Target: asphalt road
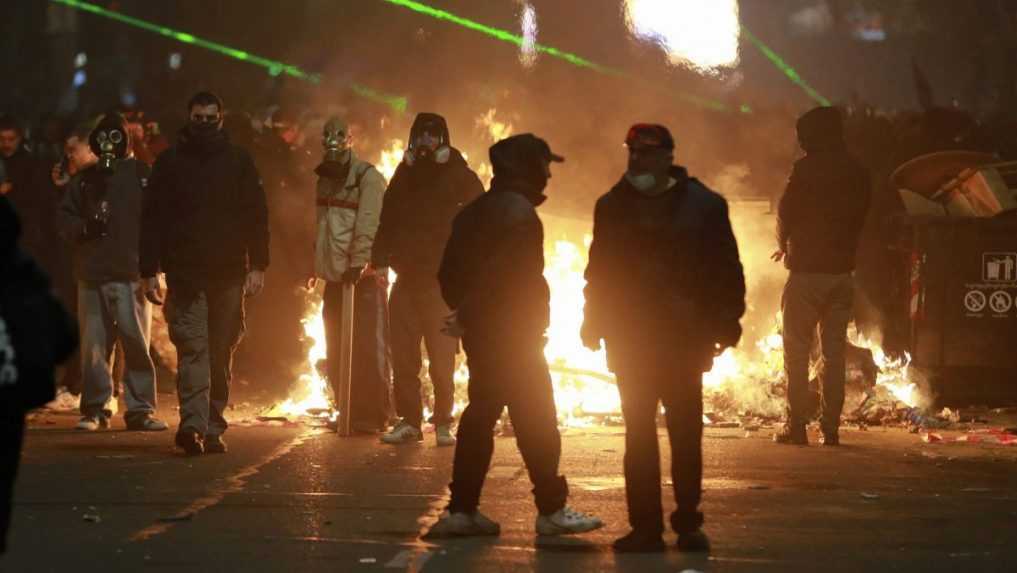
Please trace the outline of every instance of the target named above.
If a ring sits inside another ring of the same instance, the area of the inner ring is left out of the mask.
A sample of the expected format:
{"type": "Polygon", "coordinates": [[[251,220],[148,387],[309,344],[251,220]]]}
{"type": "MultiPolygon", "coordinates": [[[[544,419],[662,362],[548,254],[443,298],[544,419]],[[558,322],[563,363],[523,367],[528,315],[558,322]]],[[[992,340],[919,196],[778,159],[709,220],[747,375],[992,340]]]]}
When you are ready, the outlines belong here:
{"type": "Polygon", "coordinates": [[[128,572],[145,571],[232,572],[461,571],[622,572],[741,571],[944,571],[1017,571],[1017,446],[964,443],[927,444],[902,430],[844,431],[842,448],[776,446],[760,431],[747,437],[741,429],[708,429],[704,444],[706,456],[705,510],[714,550],[709,558],[679,554],[614,556],[609,542],[628,531],[621,475],[623,445],[621,428],[570,429],[563,437],[563,471],[570,479],[573,506],[600,514],[608,524],[603,530],[578,538],[543,540],[533,534],[534,511],[528,481],[512,438],[499,438],[481,509],[503,525],[500,539],[423,543],[417,535],[445,504],[453,450],[435,448],[433,433],[420,445],[385,447],[372,437],[340,438],[326,430],[304,427],[236,427],[227,434],[230,454],[187,459],[172,450],[172,434],[125,433],[119,420],[111,431],[86,434],[69,429],[75,417],[46,415],[36,419],[29,434],[18,485],[10,553],[0,560],[4,572],[128,572]]]}

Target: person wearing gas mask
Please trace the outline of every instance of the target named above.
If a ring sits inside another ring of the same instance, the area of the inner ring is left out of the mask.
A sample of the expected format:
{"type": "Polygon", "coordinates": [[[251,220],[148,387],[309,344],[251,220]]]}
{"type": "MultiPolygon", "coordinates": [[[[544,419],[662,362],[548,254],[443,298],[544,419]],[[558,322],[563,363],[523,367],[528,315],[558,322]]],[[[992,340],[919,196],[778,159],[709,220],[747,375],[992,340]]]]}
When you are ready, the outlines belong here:
{"type": "Polygon", "coordinates": [[[461,335],[469,366],[468,404],[459,423],[448,509],[427,533],[430,538],[498,535],[501,527],[478,511],[481,491],[494,449],[493,428],[507,406],[515,429],[517,443],[530,476],[538,512],[535,527],[538,535],[557,535],[587,532],[604,526],[599,518],[576,511],[566,505],[568,490],[566,479],[559,474],[561,442],[549,368],[543,354],[550,317],[549,287],[543,275],[544,265],[543,227],[535,209],[546,200],[544,191],[551,176],[549,164],[565,160],[552,152],[546,142],[530,133],[504,139],[489,149],[494,173],[490,191],[471,202],[457,215],[438,271],[442,296],[454,313],[448,319],[446,329],[450,335],[461,335]]]}
{"type": "Polygon", "coordinates": [[[83,388],[80,407],[82,417],[77,426],[81,430],[93,431],[109,427],[111,411],[108,407],[113,395],[112,360],[115,342],[120,341],[126,366],[124,379],[126,408],[125,421],[128,430],[157,431],[167,430],[167,424],[156,418],[156,391],[155,368],[149,352],[152,308],[144,296],[140,280],[138,253],[142,203],[149,176],[149,168],[129,154],[130,138],[126,123],[120,115],[111,113],[101,119],[88,137],[89,148],[94,159],[72,178],[60,205],[58,219],[62,236],[75,247],[75,276],[78,282],[78,315],[80,328],[83,388]]]}
{"type": "Polygon", "coordinates": [[[327,346],[327,375],[338,398],[340,382],[340,331],[343,311],[343,284],[355,284],[354,325],[351,390],[351,423],[355,432],[376,433],[385,428],[389,411],[389,374],[386,338],[387,311],[386,307],[388,270],[370,267],[370,255],[379,221],[385,189],[385,177],[372,165],[354,154],[348,125],[342,118],[332,117],[326,122],[323,132],[324,159],[315,171],[318,177],[316,197],[317,211],[317,232],[315,245],[314,274],[308,285],[312,289],[318,278],[326,281],[323,313],[327,346]]]}
{"type": "Polygon", "coordinates": [[[444,118],[434,113],[422,113],[417,116],[411,129],[409,146],[389,185],[372,256],[375,266],[393,268],[398,276],[391,295],[392,354],[394,367],[394,391],[397,413],[402,419],[382,440],[391,444],[420,442],[422,438],[423,409],[420,374],[422,364],[421,341],[426,346],[430,377],[434,392],[433,422],[438,446],[451,446],[456,443],[452,431],[454,396],[454,370],[459,341],[440,333],[449,310],[441,296],[437,276],[440,260],[451,229],[452,220],[464,205],[483,194],[483,185],[458,150],[451,146],[448,127],[444,118]]]}
{"type": "Polygon", "coordinates": [[[177,392],[180,405],[180,423],[174,442],[189,455],[227,452],[222,436],[228,426],[224,415],[228,404],[233,354],[244,332],[244,298],[257,295],[262,290],[269,261],[269,234],[266,200],[257,169],[247,151],[232,144],[222,128],[224,110],[222,101],[215,94],[200,92],[188,102],[189,124],[180,132],[177,142],[156,160],[142,208],[140,244],[140,269],[146,296],[154,305],[166,304],[165,312],[172,340],[178,352],[177,392]],[[164,272],[168,292],[163,288],[157,273],[164,272]]]}
{"type": "Polygon", "coordinates": [[[624,469],[631,532],[613,543],[617,552],[664,551],[660,468],[656,420],[661,401],[664,405],[672,462],[671,473],[677,508],[669,520],[678,537],[679,551],[709,551],[709,541],[701,529],[702,434],[703,428],[702,374],[711,368],[713,357],[738,343],[741,335],[740,320],[745,310],[745,281],[737,243],[732,230],[726,201],[674,163],[674,141],[666,126],[639,123],[629,130],[625,142],[629,151],[628,170],[618,183],[595,204],[593,237],[585,277],[585,319],[580,332],[584,345],[597,352],[605,342],[608,362],[617,379],[626,429],[624,469]]]}

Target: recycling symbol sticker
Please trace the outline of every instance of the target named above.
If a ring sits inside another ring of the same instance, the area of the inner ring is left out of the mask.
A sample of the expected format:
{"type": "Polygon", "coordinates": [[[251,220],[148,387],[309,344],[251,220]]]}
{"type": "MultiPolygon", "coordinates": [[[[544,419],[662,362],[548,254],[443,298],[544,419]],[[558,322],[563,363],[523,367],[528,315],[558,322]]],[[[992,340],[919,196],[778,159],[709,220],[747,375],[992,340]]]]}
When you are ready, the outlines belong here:
{"type": "Polygon", "coordinates": [[[985,308],[987,304],[987,297],[983,292],[974,290],[967,292],[964,298],[964,307],[970,312],[975,313],[982,312],[985,308]]]}
{"type": "Polygon", "coordinates": [[[993,312],[1000,314],[1004,314],[1010,311],[1013,306],[1013,298],[1007,291],[997,291],[992,293],[989,299],[989,305],[993,312]]]}

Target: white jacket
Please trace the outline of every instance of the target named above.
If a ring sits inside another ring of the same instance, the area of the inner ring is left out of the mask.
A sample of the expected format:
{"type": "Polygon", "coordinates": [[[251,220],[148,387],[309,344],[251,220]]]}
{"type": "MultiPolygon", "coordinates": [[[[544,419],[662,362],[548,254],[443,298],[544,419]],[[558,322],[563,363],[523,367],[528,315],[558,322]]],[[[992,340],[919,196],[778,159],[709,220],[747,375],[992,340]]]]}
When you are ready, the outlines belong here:
{"type": "Polygon", "coordinates": [[[372,246],[379,223],[386,183],[380,172],[371,164],[360,160],[351,152],[351,167],[344,185],[332,179],[319,178],[316,191],[317,215],[317,235],[315,245],[315,276],[331,282],[338,282],[347,269],[353,267],[366,267],[370,263],[372,246]]]}

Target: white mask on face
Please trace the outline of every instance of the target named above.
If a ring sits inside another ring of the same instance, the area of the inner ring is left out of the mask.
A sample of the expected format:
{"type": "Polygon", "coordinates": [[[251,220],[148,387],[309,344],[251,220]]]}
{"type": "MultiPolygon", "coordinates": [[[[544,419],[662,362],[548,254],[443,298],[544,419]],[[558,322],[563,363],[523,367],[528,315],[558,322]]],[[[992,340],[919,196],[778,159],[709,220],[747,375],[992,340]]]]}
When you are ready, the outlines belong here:
{"type": "Polygon", "coordinates": [[[657,182],[656,178],[653,174],[647,173],[635,175],[631,173],[626,173],[625,177],[628,182],[639,191],[644,192],[654,188],[657,182]]]}

